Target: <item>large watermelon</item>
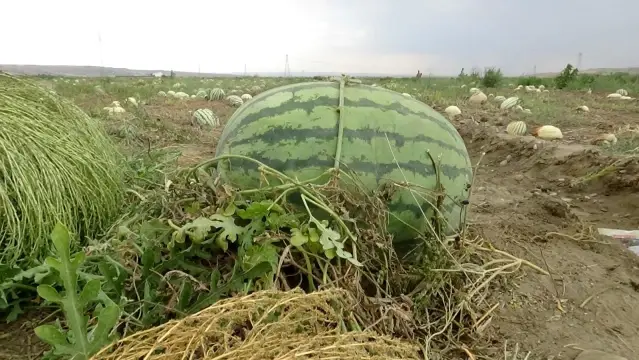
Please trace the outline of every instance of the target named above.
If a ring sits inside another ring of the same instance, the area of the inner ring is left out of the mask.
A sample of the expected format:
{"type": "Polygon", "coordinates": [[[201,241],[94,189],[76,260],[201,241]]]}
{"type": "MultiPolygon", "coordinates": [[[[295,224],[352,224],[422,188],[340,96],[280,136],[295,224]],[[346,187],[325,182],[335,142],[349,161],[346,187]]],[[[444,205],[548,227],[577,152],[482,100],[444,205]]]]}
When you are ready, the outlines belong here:
{"type": "MultiPolygon", "coordinates": [[[[403,182],[405,177],[411,183],[433,190],[436,184],[436,171],[427,151],[436,159],[440,159],[440,181],[446,193],[442,211],[449,225],[444,231],[448,234],[457,233],[465,215],[464,205],[472,175],[471,163],[463,140],[451,123],[430,107],[417,100],[386,89],[358,84],[344,87],[343,134],[340,162],[340,168],[355,172],[366,187],[372,191],[388,180],[403,182]]],[[[288,175],[303,180],[314,178],[334,166],[339,130],[339,114],[340,84],[336,82],[311,82],[283,86],[261,93],[237,110],[228,121],[219,140],[216,156],[227,154],[248,156],[288,175]]],[[[237,159],[221,161],[217,167],[222,179],[241,189],[260,187],[260,176],[254,163],[237,159]]],[[[420,230],[428,228],[415,199],[407,190],[395,193],[389,205],[390,212],[420,230]]],[[[400,254],[415,246],[415,234],[391,215],[388,230],[394,234],[395,245],[400,254]]],[[[430,218],[434,212],[429,203],[418,198],[426,215],[430,218]]]]}

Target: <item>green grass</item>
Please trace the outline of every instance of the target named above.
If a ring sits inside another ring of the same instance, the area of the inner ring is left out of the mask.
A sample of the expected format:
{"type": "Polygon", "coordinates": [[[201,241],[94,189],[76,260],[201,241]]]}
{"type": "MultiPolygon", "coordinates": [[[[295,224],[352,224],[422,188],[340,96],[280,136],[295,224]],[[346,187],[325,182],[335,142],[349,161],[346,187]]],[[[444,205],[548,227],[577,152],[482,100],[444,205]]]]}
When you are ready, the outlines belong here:
{"type": "Polygon", "coordinates": [[[115,145],[104,133],[101,124],[88,118],[83,112],[72,104],[47,90],[28,82],[0,74],[0,86],[3,90],[0,94],[0,173],[3,179],[0,189],[0,263],[11,265],[18,263],[29,266],[49,253],[46,239],[57,221],[62,221],[74,231],[82,236],[94,236],[111,224],[121,207],[124,169],[121,156],[115,145]]]}

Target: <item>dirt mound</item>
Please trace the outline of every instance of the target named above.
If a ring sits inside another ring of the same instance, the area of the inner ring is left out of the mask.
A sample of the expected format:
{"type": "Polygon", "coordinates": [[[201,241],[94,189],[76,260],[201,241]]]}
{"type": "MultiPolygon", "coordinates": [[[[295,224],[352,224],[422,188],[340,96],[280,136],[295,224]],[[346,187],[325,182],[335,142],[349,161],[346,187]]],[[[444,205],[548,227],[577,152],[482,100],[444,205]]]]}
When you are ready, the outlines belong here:
{"type": "Polygon", "coordinates": [[[520,349],[533,352],[533,358],[571,359],[582,349],[599,349],[635,359],[639,351],[639,270],[639,259],[616,240],[603,239],[597,234],[596,227],[633,228],[639,215],[639,199],[636,160],[619,159],[603,154],[597,147],[566,142],[547,142],[530,136],[514,137],[500,132],[496,127],[467,121],[463,124],[456,124],[474,161],[482,158],[478,168],[471,202],[472,208],[470,221],[475,229],[501,249],[531,261],[551,273],[552,277],[531,273],[493,290],[496,317],[493,321],[495,352],[499,353],[505,339],[519,343],[520,349]]]}

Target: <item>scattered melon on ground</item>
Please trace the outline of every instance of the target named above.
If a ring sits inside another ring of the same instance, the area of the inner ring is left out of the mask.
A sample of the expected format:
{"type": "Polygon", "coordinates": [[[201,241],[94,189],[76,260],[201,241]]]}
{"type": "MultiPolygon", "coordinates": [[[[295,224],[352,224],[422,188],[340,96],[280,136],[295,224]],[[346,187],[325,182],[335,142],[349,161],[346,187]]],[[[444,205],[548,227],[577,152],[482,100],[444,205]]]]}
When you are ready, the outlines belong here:
{"type": "Polygon", "coordinates": [[[500,105],[500,109],[506,109],[504,110],[510,109],[516,106],[519,101],[519,98],[515,96],[505,99],[500,105]]]}
{"type": "Polygon", "coordinates": [[[210,101],[214,101],[223,99],[225,97],[225,93],[223,89],[219,88],[214,88],[210,90],[206,99],[210,101]]]}
{"type": "Polygon", "coordinates": [[[525,122],[523,121],[514,121],[510,123],[509,123],[506,128],[506,132],[511,135],[522,136],[526,134],[527,130],[527,126],[525,122]]]}
{"type": "Polygon", "coordinates": [[[235,107],[242,106],[243,102],[242,98],[236,95],[229,95],[227,98],[228,103],[233,106],[237,106],[235,107]]]}
{"type": "Polygon", "coordinates": [[[456,116],[461,114],[461,111],[458,106],[452,105],[450,106],[449,106],[445,109],[445,113],[452,117],[456,116]]]}
{"type": "Polygon", "coordinates": [[[206,109],[199,109],[193,112],[193,124],[202,127],[215,127],[220,125],[219,119],[214,113],[211,109],[204,108],[206,109]]]}
{"type": "Polygon", "coordinates": [[[470,96],[469,101],[470,103],[475,104],[481,104],[486,101],[487,101],[488,98],[483,92],[479,91],[474,93],[470,96]]]}
{"type": "Polygon", "coordinates": [[[560,129],[554,126],[550,125],[544,125],[537,128],[533,131],[533,135],[542,139],[547,140],[553,140],[562,139],[563,135],[560,129]]]}

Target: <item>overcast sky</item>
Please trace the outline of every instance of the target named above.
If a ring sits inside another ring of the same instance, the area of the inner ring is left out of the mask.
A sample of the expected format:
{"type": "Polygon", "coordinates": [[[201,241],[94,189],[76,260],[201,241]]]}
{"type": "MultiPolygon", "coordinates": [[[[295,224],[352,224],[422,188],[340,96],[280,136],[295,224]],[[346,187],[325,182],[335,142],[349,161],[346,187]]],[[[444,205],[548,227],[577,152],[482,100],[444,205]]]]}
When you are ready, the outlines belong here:
{"type": "Polygon", "coordinates": [[[579,52],[583,53],[582,68],[639,66],[639,47],[636,38],[639,33],[639,0],[332,0],[178,0],[174,1],[128,0],[7,0],[2,3],[0,27],[0,64],[98,65],[144,69],[168,69],[209,72],[242,72],[246,63],[248,72],[283,71],[287,53],[292,71],[325,71],[412,74],[419,68],[424,74],[457,74],[461,68],[496,66],[510,74],[532,73],[535,65],[537,72],[559,71],[568,62],[576,64],[579,52]]]}

